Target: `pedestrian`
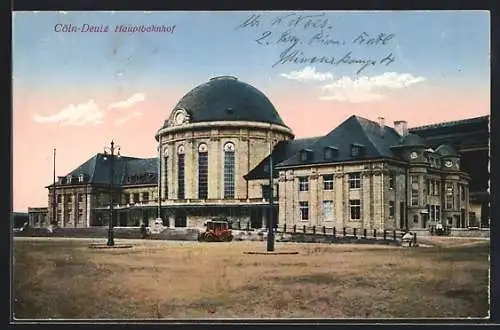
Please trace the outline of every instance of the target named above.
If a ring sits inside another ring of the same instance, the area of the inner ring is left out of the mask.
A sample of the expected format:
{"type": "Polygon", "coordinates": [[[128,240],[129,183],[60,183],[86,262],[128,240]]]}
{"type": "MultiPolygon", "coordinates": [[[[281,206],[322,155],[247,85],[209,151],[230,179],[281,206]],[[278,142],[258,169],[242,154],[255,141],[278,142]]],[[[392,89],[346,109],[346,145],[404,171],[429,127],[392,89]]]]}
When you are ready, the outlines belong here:
{"type": "Polygon", "coordinates": [[[140,227],[140,229],[141,235],[143,239],[146,239],[146,228],[143,222],[140,227]]]}

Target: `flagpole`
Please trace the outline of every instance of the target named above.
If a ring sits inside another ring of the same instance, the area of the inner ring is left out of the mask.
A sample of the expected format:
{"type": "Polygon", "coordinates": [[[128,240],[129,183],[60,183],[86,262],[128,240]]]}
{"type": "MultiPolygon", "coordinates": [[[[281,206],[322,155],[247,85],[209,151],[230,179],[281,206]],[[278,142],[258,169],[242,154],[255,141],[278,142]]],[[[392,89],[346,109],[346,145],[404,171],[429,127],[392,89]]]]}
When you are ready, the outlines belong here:
{"type": "Polygon", "coordinates": [[[53,225],[56,225],[56,204],[57,206],[56,199],[56,148],[54,148],[53,151],[53,192],[52,208],[53,206],[52,213],[52,219],[53,225]]]}

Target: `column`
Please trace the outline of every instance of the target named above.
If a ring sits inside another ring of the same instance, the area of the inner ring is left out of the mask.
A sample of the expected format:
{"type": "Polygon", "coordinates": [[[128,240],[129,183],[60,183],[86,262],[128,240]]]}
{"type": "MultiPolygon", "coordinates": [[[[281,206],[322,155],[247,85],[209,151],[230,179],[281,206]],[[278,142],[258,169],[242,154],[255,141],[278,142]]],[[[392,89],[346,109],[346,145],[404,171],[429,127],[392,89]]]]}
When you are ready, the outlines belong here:
{"type": "Polygon", "coordinates": [[[373,192],[375,186],[372,173],[361,172],[361,191],[360,193],[361,197],[361,201],[362,227],[365,228],[370,229],[375,227],[375,215],[374,208],[375,202],[373,192]]]}
{"type": "Polygon", "coordinates": [[[249,172],[248,163],[249,152],[247,140],[246,138],[235,140],[236,149],[235,170],[236,174],[235,179],[235,199],[245,199],[248,197],[246,187],[248,182],[242,176],[249,172]]]}
{"type": "Polygon", "coordinates": [[[72,216],[73,218],[73,227],[77,227],[78,217],[79,205],[78,201],[78,197],[77,193],[73,192],[72,196],[73,212],[72,216]]]}
{"type": "Polygon", "coordinates": [[[342,227],[347,227],[347,223],[351,222],[350,221],[350,194],[349,179],[349,175],[345,173],[343,175],[343,183],[342,188],[343,196],[342,200],[343,204],[342,211],[343,209],[343,217],[342,217],[344,220],[342,224],[342,227]]]}
{"type": "Polygon", "coordinates": [[[299,201],[299,181],[298,177],[294,176],[293,178],[292,185],[293,185],[292,189],[294,198],[293,197],[294,202],[292,206],[293,222],[295,224],[299,227],[301,220],[300,216],[299,201]]]}
{"type": "Polygon", "coordinates": [[[220,160],[223,155],[223,151],[219,141],[217,138],[211,138],[208,144],[208,183],[208,199],[220,199],[222,195],[223,184],[220,173],[224,170],[220,164],[220,160]]]}
{"type": "Polygon", "coordinates": [[[91,196],[90,192],[88,192],[85,197],[86,201],[86,226],[87,228],[91,226],[90,220],[91,218],[91,196]]]}
{"type": "Polygon", "coordinates": [[[192,139],[187,139],[185,145],[185,169],[184,173],[185,181],[185,199],[191,199],[196,198],[195,194],[194,189],[195,177],[197,178],[197,166],[195,164],[195,157],[194,152],[195,144],[192,139]]]}
{"type": "Polygon", "coordinates": [[[318,220],[322,216],[321,213],[320,201],[318,199],[318,174],[312,174],[309,178],[309,192],[308,190],[309,198],[309,222],[311,226],[319,226],[320,224],[318,220]]]}
{"type": "Polygon", "coordinates": [[[60,215],[61,213],[61,219],[58,223],[60,227],[65,227],[65,205],[66,199],[65,194],[61,193],[61,202],[59,205],[61,210],[60,215]]]}
{"type": "Polygon", "coordinates": [[[334,208],[334,212],[335,212],[334,216],[335,220],[334,225],[336,228],[338,230],[343,227],[343,223],[345,218],[344,211],[344,189],[343,185],[344,185],[343,175],[338,173],[334,177],[334,189],[335,193],[334,208]]]}

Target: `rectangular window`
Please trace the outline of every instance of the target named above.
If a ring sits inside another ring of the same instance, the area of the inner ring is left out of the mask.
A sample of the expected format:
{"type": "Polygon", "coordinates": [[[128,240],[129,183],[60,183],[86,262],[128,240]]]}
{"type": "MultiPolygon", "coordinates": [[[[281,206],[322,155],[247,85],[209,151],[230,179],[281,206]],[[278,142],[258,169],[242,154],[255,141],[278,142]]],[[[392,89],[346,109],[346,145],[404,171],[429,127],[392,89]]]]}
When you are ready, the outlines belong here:
{"type": "Polygon", "coordinates": [[[177,189],[178,187],[177,195],[178,199],[184,199],[185,197],[185,189],[184,191],[185,185],[185,162],[184,164],[185,159],[184,154],[178,154],[178,179],[177,177],[178,185],[177,189]]]}
{"type": "Polygon", "coordinates": [[[57,196],[57,203],[61,203],[62,201],[62,196],[63,195],[59,194],[57,196]]]}
{"type": "Polygon", "coordinates": [[[394,217],[395,213],[395,205],[394,201],[389,201],[389,215],[390,217],[394,217]]]}
{"type": "Polygon", "coordinates": [[[361,182],[361,177],[360,173],[350,173],[348,177],[350,190],[351,189],[355,189],[360,188],[361,182]]]}
{"type": "Polygon", "coordinates": [[[414,206],[418,205],[419,203],[419,187],[418,176],[411,176],[411,205],[414,206]]]}
{"type": "Polygon", "coordinates": [[[334,178],[332,174],[328,175],[325,175],[323,176],[324,190],[330,191],[334,189],[334,178]]]}
{"type": "Polygon", "coordinates": [[[235,192],[235,153],[226,151],[224,154],[224,198],[234,198],[235,192]]]}
{"type": "Polygon", "coordinates": [[[326,221],[333,220],[334,218],[333,201],[331,200],[327,200],[323,201],[323,219],[326,221]]]}
{"type": "Polygon", "coordinates": [[[432,220],[432,221],[436,220],[436,207],[435,205],[431,205],[430,208],[430,220],[432,220]]]}
{"type": "Polygon", "coordinates": [[[309,186],[308,183],[308,178],[306,177],[299,177],[299,191],[308,191],[309,186]]]}
{"type": "Polygon", "coordinates": [[[139,193],[135,193],[133,194],[132,203],[138,203],[139,201],[139,193]]]}
{"type": "Polygon", "coordinates": [[[299,204],[299,208],[300,212],[301,220],[308,220],[309,218],[309,213],[308,202],[304,201],[300,201],[299,204]]]}
{"type": "Polygon", "coordinates": [[[199,152],[198,155],[198,198],[201,199],[207,199],[208,197],[208,152],[199,152]]]}
{"type": "Polygon", "coordinates": [[[164,158],[163,174],[164,178],[163,181],[162,190],[163,190],[165,195],[160,197],[163,199],[168,199],[168,167],[167,169],[168,163],[168,156],[165,156],[164,158]]]}
{"type": "Polygon", "coordinates": [[[441,195],[441,186],[440,181],[436,180],[436,195],[439,196],[441,195]]]}
{"type": "Polygon", "coordinates": [[[453,194],[454,190],[453,188],[453,184],[449,183],[447,183],[446,186],[446,197],[445,195],[446,203],[446,208],[448,209],[452,209],[453,207],[453,201],[454,197],[453,194]]]}
{"type": "Polygon", "coordinates": [[[130,203],[130,194],[128,193],[124,193],[123,197],[124,203],[125,204],[126,204],[130,203]]]}
{"type": "Polygon", "coordinates": [[[394,175],[389,175],[389,189],[393,189],[395,186],[395,180],[394,175]]]}
{"type": "Polygon", "coordinates": [[[267,201],[270,197],[270,185],[263,185],[261,186],[262,190],[262,197],[263,199],[267,199],[267,201]]]}
{"type": "Polygon", "coordinates": [[[66,202],[68,203],[72,202],[72,195],[68,194],[67,196],[66,194],[66,202]]]}
{"type": "Polygon", "coordinates": [[[436,221],[440,221],[440,206],[436,206],[436,212],[435,217],[436,221]]]}
{"type": "Polygon", "coordinates": [[[350,200],[350,215],[351,219],[356,220],[362,219],[361,218],[361,209],[360,200],[358,199],[356,200],[350,200]]]}
{"type": "Polygon", "coordinates": [[[142,195],[142,201],[144,202],[148,202],[149,200],[149,192],[143,192],[142,195]]]}
{"type": "Polygon", "coordinates": [[[446,208],[448,209],[452,209],[453,207],[453,196],[446,196],[446,208]]]}
{"type": "Polygon", "coordinates": [[[357,146],[352,146],[351,149],[351,156],[354,157],[358,157],[360,153],[360,148],[357,146]]]}
{"type": "Polygon", "coordinates": [[[83,194],[78,194],[78,202],[83,202],[83,194]]]}
{"type": "Polygon", "coordinates": [[[465,185],[461,185],[460,188],[461,188],[460,192],[461,196],[461,200],[464,201],[466,198],[466,187],[465,185]]]}

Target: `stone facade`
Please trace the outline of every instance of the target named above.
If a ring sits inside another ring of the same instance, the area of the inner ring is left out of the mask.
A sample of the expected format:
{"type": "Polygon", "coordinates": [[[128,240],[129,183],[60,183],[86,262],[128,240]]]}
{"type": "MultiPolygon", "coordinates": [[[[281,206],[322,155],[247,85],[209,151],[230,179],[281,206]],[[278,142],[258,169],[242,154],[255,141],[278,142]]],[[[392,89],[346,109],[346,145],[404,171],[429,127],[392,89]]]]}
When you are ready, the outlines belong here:
{"type": "Polygon", "coordinates": [[[150,225],[160,216],[164,226],[202,228],[205,221],[217,217],[226,217],[237,227],[265,228],[271,215],[279,224],[373,229],[426,228],[440,222],[456,228],[464,228],[470,225],[469,176],[460,169],[460,157],[454,149],[443,144],[432,150],[417,135],[408,134],[405,120],[396,122],[394,128],[378,123],[353,115],[325,136],[295,140],[292,130],[285,125],[268,99],[259,91],[233,77],[219,77],[193,89],[180,100],[156,134],[158,152],[155,158],[122,157],[113,161],[117,168],[111,169],[108,155],[98,154],[49,187],[47,211],[33,209],[31,215],[47,213],[47,221],[33,220],[38,226],[53,223],[63,227],[82,227],[107,226],[110,220],[110,186],[114,187],[113,220],[114,226],[129,226],[150,225]],[[269,183],[271,159],[272,167],[274,205],[270,208],[269,183]]]}
{"type": "MultiPolygon", "coordinates": [[[[227,217],[243,226],[250,224],[252,215],[252,208],[265,208],[267,203],[262,194],[262,185],[268,185],[269,180],[257,180],[253,181],[245,180],[244,176],[262,161],[267,156],[277,143],[294,138],[291,130],[283,126],[270,124],[240,121],[234,121],[202,123],[189,123],[175,124],[171,117],[170,125],[160,130],[156,137],[160,145],[162,164],[161,168],[162,204],[171,211],[167,213],[168,221],[175,226],[176,218],[182,218],[181,222],[185,222],[187,227],[202,227],[205,221],[216,215],[197,215],[191,209],[200,205],[207,205],[219,210],[219,215],[227,217]],[[224,191],[225,183],[225,155],[228,145],[232,146],[230,152],[234,152],[234,196],[226,196],[224,191]],[[199,185],[200,176],[199,171],[199,158],[201,153],[206,153],[208,174],[207,181],[206,196],[200,196],[199,185]],[[182,156],[184,160],[184,181],[179,175],[179,160],[182,156]],[[179,180],[183,180],[184,190],[184,196],[178,195],[179,180]]],[[[259,212],[259,227],[264,226],[266,219],[265,212],[259,212]]],[[[254,221],[253,227],[257,226],[254,221]]]]}
{"type": "Polygon", "coordinates": [[[446,172],[429,164],[409,166],[388,161],[370,161],[350,164],[330,164],[282,170],[279,173],[279,223],[289,226],[320,226],[342,228],[376,229],[380,230],[428,228],[440,221],[455,228],[469,227],[468,178],[466,174],[459,172],[446,172]],[[301,214],[301,207],[307,207],[306,215],[301,214]],[[353,182],[358,181],[359,185],[353,182]]]}

